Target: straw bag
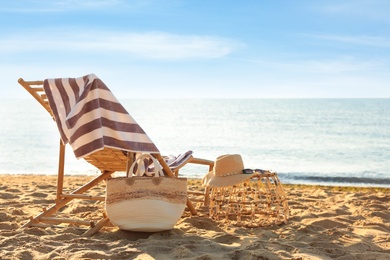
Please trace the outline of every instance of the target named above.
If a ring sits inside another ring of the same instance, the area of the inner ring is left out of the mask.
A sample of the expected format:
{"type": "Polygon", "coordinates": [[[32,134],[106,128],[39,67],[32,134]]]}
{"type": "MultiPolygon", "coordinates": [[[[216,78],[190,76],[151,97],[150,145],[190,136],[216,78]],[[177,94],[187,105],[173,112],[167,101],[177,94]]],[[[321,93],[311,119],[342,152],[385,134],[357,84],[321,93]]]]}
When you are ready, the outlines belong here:
{"type": "Polygon", "coordinates": [[[152,156],[148,154],[143,154],[133,163],[127,176],[109,179],[107,182],[106,211],[111,222],[123,230],[149,232],[154,232],[172,229],[182,215],[187,201],[187,178],[178,178],[162,177],[164,175],[161,167],[157,160],[152,156]],[[154,162],[154,177],[146,177],[153,175],[149,173],[143,163],[144,159],[150,159],[154,162]],[[132,177],[135,166],[138,166],[136,172],[136,177],[132,177]]]}

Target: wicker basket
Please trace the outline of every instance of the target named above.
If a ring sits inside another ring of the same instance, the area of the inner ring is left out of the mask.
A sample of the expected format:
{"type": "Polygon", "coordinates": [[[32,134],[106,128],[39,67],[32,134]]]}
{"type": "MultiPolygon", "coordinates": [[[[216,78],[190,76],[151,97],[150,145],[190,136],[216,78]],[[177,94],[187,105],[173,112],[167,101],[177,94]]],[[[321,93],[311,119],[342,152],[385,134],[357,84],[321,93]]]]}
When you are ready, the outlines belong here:
{"type": "Polygon", "coordinates": [[[250,179],[233,186],[223,187],[213,187],[211,191],[210,200],[209,214],[212,219],[218,221],[228,224],[239,226],[253,227],[266,226],[277,224],[286,223],[289,217],[289,209],[287,199],[282,184],[279,180],[277,174],[273,172],[266,171],[262,174],[257,175],[250,179]]]}

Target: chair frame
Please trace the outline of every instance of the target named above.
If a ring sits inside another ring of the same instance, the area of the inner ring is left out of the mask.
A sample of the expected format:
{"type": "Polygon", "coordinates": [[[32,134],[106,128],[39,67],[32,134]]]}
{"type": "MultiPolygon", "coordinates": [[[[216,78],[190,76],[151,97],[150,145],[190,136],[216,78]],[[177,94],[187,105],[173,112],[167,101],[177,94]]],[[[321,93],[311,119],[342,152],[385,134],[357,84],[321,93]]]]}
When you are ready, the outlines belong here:
{"type": "MultiPolygon", "coordinates": [[[[35,226],[42,227],[49,226],[43,222],[56,223],[69,223],[77,225],[86,225],[91,227],[82,236],[90,236],[96,233],[104,226],[109,224],[109,219],[104,212],[101,220],[96,223],[89,221],[70,218],[60,218],[50,217],[74,199],[81,199],[102,201],[106,200],[104,196],[95,197],[82,194],[101,182],[111,177],[114,172],[119,171],[127,171],[135,160],[135,153],[127,151],[127,155],[122,151],[115,149],[107,148],[93,153],[83,158],[88,162],[98,168],[102,173],[87,183],[79,188],[69,193],[64,193],[63,191],[65,160],[65,150],[66,146],[60,139],[59,150],[59,154],[56,198],[55,203],[41,213],[34,217],[30,217],[30,220],[22,226],[22,228],[35,226]]],[[[44,108],[51,116],[54,121],[54,115],[50,107],[47,96],[43,88],[43,81],[26,81],[21,78],[17,82],[24,87],[44,108]]],[[[172,171],[158,152],[151,155],[156,158],[162,166],[165,173],[168,177],[178,177],[179,171],[185,164],[178,167],[172,171]]],[[[209,171],[213,170],[214,162],[212,161],[193,157],[191,156],[186,163],[199,164],[209,166],[209,171]]],[[[187,206],[192,215],[196,215],[197,212],[190,199],[187,198],[187,206]]],[[[209,189],[206,188],[204,204],[208,206],[209,196],[209,189]]]]}

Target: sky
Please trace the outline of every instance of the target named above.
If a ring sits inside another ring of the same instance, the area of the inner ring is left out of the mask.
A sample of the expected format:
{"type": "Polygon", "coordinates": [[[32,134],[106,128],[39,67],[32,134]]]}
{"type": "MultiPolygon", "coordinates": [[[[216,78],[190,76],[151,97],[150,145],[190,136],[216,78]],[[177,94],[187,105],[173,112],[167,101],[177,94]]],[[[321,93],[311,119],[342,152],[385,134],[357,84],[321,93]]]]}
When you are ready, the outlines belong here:
{"type": "Polygon", "coordinates": [[[42,80],[48,78],[79,77],[93,72],[104,81],[117,98],[374,98],[390,98],[390,0],[300,0],[294,1],[286,0],[272,1],[250,0],[237,1],[227,0],[82,0],[18,0],[0,2],[0,52],[1,98],[29,98],[29,94],[16,82],[21,77],[27,80],[42,80]]]}

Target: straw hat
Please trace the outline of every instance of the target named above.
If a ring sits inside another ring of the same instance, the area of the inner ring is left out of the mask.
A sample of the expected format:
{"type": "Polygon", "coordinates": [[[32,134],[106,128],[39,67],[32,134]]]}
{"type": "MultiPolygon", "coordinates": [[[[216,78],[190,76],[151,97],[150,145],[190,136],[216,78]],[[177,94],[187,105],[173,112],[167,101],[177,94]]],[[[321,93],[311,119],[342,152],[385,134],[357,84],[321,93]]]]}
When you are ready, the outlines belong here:
{"type": "Polygon", "coordinates": [[[227,155],[222,155],[218,157],[215,161],[213,170],[208,173],[203,179],[203,183],[205,186],[218,187],[222,187],[234,185],[253,177],[257,173],[249,174],[245,174],[241,171],[245,168],[241,156],[238,154],[225,154],[227,155]]]}

